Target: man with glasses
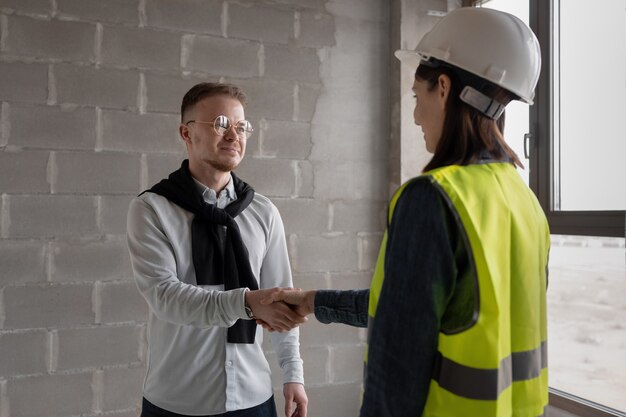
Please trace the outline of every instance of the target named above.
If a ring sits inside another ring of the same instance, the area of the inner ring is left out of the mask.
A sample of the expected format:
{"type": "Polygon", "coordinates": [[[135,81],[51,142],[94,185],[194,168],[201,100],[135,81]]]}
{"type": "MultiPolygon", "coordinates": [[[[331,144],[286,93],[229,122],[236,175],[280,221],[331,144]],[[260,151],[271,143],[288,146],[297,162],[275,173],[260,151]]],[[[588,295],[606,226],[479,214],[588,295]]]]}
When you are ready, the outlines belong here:
{"type": "Polygon", "coordinates": [[[252,124],[245,120],[246,95],[237,86],[218,83],[201,83],[191,88],[182,99],[179,133],[186,146],[188,156],[179,169],[132,201],[128,213],[128,244],[137,286],[149,305],[147,373],[145,383],[141,417],[189,416],[276,417],[269,364],[262,351],[263,332],[256,319],[270,323],[281,332],[270,335],[283,375],[286,416],[306,417],[307,398],[303,385],[303,371],[300,357],[297,325],[305,320],[284,304],[261,305],[259,300],[276,291],[275,287],[292,287],[292,281],[282,221],[275,206],[232,172],[244,158],[247,143],[253,132],[252,124]]]}

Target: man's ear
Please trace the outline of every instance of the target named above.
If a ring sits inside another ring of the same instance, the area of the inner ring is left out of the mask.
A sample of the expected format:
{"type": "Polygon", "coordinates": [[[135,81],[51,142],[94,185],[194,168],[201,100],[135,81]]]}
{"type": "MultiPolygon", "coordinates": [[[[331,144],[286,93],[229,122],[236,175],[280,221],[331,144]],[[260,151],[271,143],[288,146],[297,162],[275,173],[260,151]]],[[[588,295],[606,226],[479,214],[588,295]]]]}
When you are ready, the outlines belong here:
{"type": "Polygon", "coordinates": [[[441,105],[445,110],[445,106],[452,88],[452,84],[451,80],[449,76],[445,74],[440,74],[438,78],[437,86],[438,96],[441,105]]]}
{"type": "Polygon", "coordinates": [[[190,129],[188,125],[180,123],[179,128],[179,134],[181,138],[187,145],[191,144],[191,139],[189,133],[190,133],[190,129]]]}

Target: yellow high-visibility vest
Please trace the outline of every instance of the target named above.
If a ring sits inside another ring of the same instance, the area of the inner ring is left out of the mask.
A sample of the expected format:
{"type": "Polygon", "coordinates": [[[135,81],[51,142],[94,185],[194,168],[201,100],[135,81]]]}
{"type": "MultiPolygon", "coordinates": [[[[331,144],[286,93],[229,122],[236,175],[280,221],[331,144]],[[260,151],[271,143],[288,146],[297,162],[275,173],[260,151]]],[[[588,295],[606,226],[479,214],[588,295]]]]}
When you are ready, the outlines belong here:
{"type": "MultiPolygon", "coordinates": [[[[473,417],[541,417],[548,402],[547,349],[547,315],[546,310],[547,264],[550,240],[548,225],[544,214],[534,194],[523,182],[511,163],[489,163],[464,166],[447,166],[430,171],[417,178],[427,178],[438,189],[459,223],[468,251],[478,297],[473,323],[455,332],[439,331],[437,361],[431,381],[423,416],[434,417],[462,416],[473,417]]],[[[370,292],[369,311],[370,320],[374,320],[380,292],[384,284],[384,268],[387,237],[385,232],[376,266],[370,292]]],[[[400,188],[391,200],[388,219],[390,224],[397,201],[408,183],[400,188]]]]}

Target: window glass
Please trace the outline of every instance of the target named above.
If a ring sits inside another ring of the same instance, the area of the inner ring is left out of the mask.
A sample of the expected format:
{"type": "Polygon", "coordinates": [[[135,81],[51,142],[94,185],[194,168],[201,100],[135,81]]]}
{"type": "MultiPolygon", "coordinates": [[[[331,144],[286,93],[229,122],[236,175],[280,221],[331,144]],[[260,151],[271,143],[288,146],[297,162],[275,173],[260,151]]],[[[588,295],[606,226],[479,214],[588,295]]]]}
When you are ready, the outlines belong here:
{"type": "Polygon", "coordinates": [[[548,357],[550,386],[577,396],[621,411],[626,412],[626,337],[626,270],[624,264],[624,239],[553,235],[549,263],[548,312],[548,357]]]}
{"type": "Polygon", "coordinates": [[[604,0],[598,4],[580,0],[555,1],[555,67],[560,70],[554,72],[555,100],[554,165],[554,210],[571,211],[624,210],[626,199],[626,6],[625,0],[604,0]]]}

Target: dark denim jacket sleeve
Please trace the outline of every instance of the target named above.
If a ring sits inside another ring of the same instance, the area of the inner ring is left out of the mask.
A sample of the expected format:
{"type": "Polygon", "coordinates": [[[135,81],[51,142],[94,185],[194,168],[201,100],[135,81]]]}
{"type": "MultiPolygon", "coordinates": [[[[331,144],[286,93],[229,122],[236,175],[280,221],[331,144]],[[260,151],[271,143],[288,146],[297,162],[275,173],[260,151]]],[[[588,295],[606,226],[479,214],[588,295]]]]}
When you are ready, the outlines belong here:
{"type": "Polygon", "coordinates": [[[319,290],[316,292],[314,305],[315,307],[314,312],[317,320],[323,323],[342,323],[357,327],[367,327],[368,317],[369,289],[363,289],[361,290],[319,290]]]}

